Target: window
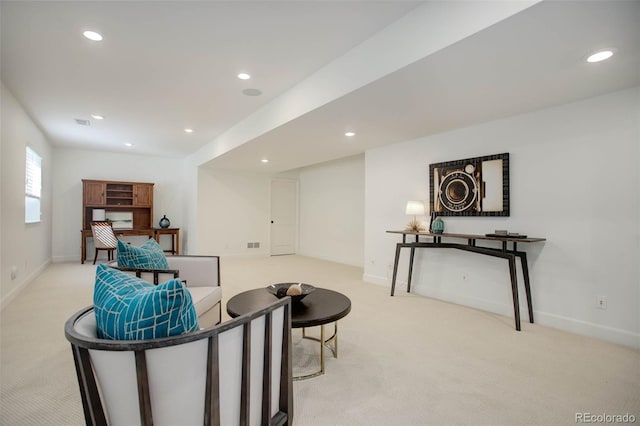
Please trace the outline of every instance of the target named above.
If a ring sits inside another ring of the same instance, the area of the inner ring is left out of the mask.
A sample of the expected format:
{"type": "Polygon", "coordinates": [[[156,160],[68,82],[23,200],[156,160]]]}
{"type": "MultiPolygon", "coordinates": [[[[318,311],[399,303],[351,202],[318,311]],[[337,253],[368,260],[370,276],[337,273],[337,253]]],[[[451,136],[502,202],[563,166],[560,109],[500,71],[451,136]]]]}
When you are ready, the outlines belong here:
{"type": "Polygon", "coordinates": [[[41,199],[42,177],[41,169],[42,159],[35,151],[28,147],[26,149],[26,162],[25,185],[25,223],[35,223],[40,222],[41,208],[40,210],[41,199]]]}

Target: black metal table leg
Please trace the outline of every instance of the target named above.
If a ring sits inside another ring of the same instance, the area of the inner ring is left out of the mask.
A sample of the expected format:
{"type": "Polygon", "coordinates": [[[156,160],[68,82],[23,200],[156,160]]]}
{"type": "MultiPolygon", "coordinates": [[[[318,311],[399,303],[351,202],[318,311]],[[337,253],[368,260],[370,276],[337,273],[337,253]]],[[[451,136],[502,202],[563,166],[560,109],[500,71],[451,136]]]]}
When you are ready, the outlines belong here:
{"type": "Polygon", "coordinates": [[[411,288],[411,282],[413,266],[415,250],[415,247],[411,247],[410,258],[408,275],[407,286],[407,293],[409,293],[411,288]]]}
{"type": "Polygon", "coordinates": [[[512,294],[514,310],[515,324],[516,330],[519,331],[521,330],[520,314],[519,305],[519,300],[517,284],[516,266],[515,259],[514,255],[508,257],[512,290],[512,294]]]}
{"type": "Polygon", "coordinates": [[[534,323],[533,307],[532,306],[531,293],[527,259],[526,252],[517,252],[517,254],[520,258],[523,272],[524,283],[527,300],[527,303],[529,315],[529,319],[530,323],[534,323]]]}
{"type": "Polygon", "coordinates": [[[398,243],[396,247],[395,259],[394,264],[392,280],[391,292],[390,296],[394,296],[397,272],[400,254],[402,244],[398,243]]]}

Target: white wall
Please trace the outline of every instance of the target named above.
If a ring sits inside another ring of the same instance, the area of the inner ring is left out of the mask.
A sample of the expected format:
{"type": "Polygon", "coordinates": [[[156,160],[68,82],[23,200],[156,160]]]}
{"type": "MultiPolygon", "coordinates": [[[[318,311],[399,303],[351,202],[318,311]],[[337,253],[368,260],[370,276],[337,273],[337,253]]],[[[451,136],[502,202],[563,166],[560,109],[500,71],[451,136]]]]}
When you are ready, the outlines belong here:
{"type": "Polygon", "coordinates": [[[197,247],[198,235],[197,229],[198,191],[198,167],[186,158],[182,165],[184,182],[181,189],[183,196],[183,223],[184,229],[180,229],[183,241],[181,247],[182,254],[195,254],[193,248],[197,247]]]}
{"type": "Polygon", "coordinates": [[[210,255],[269,255],[269,216],[271,175],[222,170],[201,167],[198,169],[197,230],[198,234],[197,243],[191,254],[210,255]],[[260,242],[260,248],[247,248],[247,242],[260,242]]]}
{"type": "Polygon", "coordinates": [[[49,263],[51,258],[51,234],[52,168],[52,147],[39,129],[9,91],[1,84],[1,147],[0,151],[1,167],[0,199],[2,199],[0,219],[1,240],[0,281],[0,298],[2,308],[49,263]],[[26,146],[33,148],[42,158],[42,189],[41,210],[42,214],[40,223],[25,224],[25,156],[26,146]],[[16,278],[11,279],[11,270],[14,265],[17,271],[16,278]]]}
{"type": "Polygon", "coordinates": [[[364,155],[347,158],[320,164],[277,175],[260,174],[200,167],[198,174],[197,217],[197,246],[192,254],[242,255],[270,255],[270,185],[272,179],[290,179],[299,181],[299,207],[298,254],[359,266],[363,265],[364,215],[364,155]],[[260,248],[247,249],[247,242],[260,242],[260,248]]]}
{"type": "MultiPolygon", "coordinates": [[[[365,232],[365,280],[389,285],[397,235],[387,234],[385,230],[402,229],[407,220],[403,212],[406,201],[412,199],[428,200],[428,165],[432,163],[506,152],[510,153],[511,216],[507,218],[445,218],[445,232],[485,234],[499,228],[547,239],[546,243],[527,244],[535,315],[538,323],[634,346],[640,346],[640,280],[638,262],[640,258],[639,161],[639,135],[640,89],[636,88],[583,101],[368,151],[366,155],[365,232]],[[596,296],[606,296],[608,303],[607,310],[596,309],[596,296]]],[[[512,316],[508,269],[504,260],[455,251],[421,249],[416,255],[411,291],[512,316]]],[[[399,279],[406,283],[408,257],[406,253],[402,255],[399,279]]],[[[521,314],[526,317],[525,299],[521,293],[521,314]]]]}
{"type": "Polygon", "coordinates": [[[299,236],[299,254],[347,264],[362,267],[364,260],[364,155],[352,157],[311,166],[299,170],[300,195],[299,206],[300,217],[299,236]]]}
{"type": "MultiPolygon", "coordinates": [[[[53,176],[53,261],[80,261],[80,232],[82,225],[82,179],[112,180],[119,181],[148,182],[154,183],[154,214],[153,223],[156,227],[164,214],[170,219],[172,227],[181,227],[181,252],[185,245],[185,237],[188,233],[184,219],[184,190],[185,184],[183,160],[166,158],[62,148],[55,148],[53,152],[54,171],[53,176]]],[[[93,247],[89,238],[87,249],[88,258],[93,258],[93,247]]],[[[168,245],[168,241],[162,241],[163,246],[168,245]]],[[[105,252],[101,252],[102,257],[106,256],[105,252]]]]}

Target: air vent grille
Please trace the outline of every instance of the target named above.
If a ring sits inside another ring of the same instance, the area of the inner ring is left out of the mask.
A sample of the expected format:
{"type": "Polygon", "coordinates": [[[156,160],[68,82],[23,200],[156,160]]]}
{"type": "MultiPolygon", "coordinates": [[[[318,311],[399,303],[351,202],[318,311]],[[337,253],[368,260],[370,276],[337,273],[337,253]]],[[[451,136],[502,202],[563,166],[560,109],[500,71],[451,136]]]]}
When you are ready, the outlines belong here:
{"type": "Polygon", "coordinates": [[[78,125],[85,126],[90,126],[90,122],[89,120],[79,119],[75,119],[75,121],[78,125]]]}

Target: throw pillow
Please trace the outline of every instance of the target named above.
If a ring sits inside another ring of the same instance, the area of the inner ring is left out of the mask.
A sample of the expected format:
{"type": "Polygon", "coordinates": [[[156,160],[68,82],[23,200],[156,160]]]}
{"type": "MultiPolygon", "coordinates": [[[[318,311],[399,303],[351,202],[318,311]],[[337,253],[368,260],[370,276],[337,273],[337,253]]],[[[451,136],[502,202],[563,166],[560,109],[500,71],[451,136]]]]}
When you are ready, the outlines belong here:
{"type": "Polygon", "coordinates": [[[137,247],[130,244],[126,244],[118,239],[117,256],[117,263],[119,267],[146,269],[169,269],[164,251],[154,239],[150,238],[141,246],[137,247]]]}
{"type": "Polygon", "coordinates": [[[94,291],[94,308],[96,319],[98,337],[103,339],[126,340],[139,340],[161,338],[198,330],[199,324],[195,308],[190,293],[178,278],[155,286],[104,264],[97,267],[94,291]]]}

